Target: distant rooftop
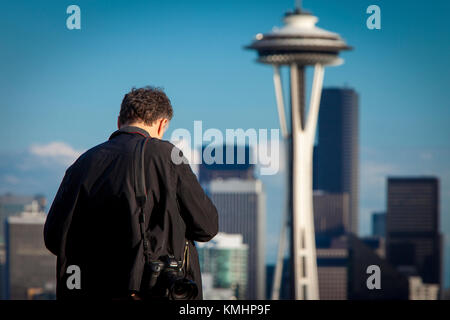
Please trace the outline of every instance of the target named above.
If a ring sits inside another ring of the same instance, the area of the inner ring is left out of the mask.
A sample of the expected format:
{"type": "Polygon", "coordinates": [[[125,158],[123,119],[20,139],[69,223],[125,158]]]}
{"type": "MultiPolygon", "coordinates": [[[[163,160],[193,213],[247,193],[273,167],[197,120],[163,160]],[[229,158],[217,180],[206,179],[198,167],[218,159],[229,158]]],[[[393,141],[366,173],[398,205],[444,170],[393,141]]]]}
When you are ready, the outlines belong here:
{"type": "Polygon", "coordinates": [[[231,234],[219,232],[213,239],[206,243],[198,243],[198,248],[205,248],[228,249],[244,249],[248,248],[247,244],[243,244],[243,235],[239,234],[231,234]]]}
{"type": "Polygon", "coordinates": [[[44,224],[46,219],[46,215],[45,212],[41,211],[39,205],[38,201],[34,200],[33,200],[31,204],[25,206],[25,211],[20,214],[21,215],[7,217],[7,220],[9,224],[44,224]]]}

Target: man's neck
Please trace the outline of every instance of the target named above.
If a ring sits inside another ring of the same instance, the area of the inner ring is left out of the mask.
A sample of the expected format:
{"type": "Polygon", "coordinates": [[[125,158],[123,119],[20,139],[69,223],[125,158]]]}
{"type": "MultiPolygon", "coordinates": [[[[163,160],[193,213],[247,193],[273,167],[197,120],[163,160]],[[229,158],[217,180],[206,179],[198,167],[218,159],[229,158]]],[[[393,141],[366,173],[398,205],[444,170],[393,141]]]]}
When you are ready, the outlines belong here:
{"type": "Polygon", "coordinates": [[[124,124],[123,126],[120,127],[132,126],[137,127],[144,130],[152,137],[156,136],[154,133],[155,129],[154,127],[148,126],[143,123],[135,122],[131,123],[124,124]]]}

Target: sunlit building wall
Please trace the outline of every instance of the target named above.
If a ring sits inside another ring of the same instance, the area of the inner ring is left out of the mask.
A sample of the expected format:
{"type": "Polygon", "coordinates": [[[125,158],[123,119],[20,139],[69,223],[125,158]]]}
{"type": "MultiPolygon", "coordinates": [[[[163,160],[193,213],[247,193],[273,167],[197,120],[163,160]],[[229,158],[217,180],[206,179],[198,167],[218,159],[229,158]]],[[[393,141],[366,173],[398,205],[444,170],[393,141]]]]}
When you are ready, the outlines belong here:
{"type": "Polygon", "coordinates": [[[212,291],[207,287],[204,293],[204,299],[214,298],[208,296],[208,292],[211,291],[211,294],[218,295],[220,291],[213,289],[228,289],[232,296],[227,298],[246,299],[248,260],[248,246],[244,244],[242,235],[238,234],[230,234],[220,233],[207,243],[197,243],[200,265],[202,274],[212,275],[212,291]]]}
{"type": "Polygon", "coordinates": [[[4,273],[5,283],[5,299],[21,300],[33,299],[40,295],[45,294],[46,298],[55,296],[56,282],[56,257],[47,250],[44,244],[43,235],[43,231],[46,215],[40,210],[37,202],[33,201],[32,205],[28,206],[25,212],[18,216],[12,216],[8,218],[5,224],[6,248],[6,261],[4,273]]]}

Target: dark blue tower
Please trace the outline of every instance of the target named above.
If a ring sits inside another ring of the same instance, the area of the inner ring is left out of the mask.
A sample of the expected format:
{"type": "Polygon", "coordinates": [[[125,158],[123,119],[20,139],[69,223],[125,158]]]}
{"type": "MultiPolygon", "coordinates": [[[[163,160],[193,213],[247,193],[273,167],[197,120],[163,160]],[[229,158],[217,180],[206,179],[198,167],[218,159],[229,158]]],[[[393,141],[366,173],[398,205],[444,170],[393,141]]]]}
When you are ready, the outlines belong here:
{"type": "Polygon", "coordinates": [[[350,232],[357,234],[358,230],[358,205],[359,193],[358,191],[359,167],[359,97],[355,90],[348,88],[325,88],[322,93],[318,124],[318,145],[315,149],[314,166],[315,175],[314,188],[320,190],[331,193],[348,193],[350,198],[350,205],[348,227],[350,232]]]}

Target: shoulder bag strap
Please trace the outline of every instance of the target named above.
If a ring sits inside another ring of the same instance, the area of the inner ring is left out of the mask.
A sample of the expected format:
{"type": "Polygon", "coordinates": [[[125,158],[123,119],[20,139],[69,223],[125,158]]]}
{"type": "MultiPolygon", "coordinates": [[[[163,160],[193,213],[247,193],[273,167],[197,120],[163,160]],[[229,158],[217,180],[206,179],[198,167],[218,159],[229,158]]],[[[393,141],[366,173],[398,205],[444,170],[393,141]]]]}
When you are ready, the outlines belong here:
{"type": "Polygon", "coordinates": [[[139,216],[140,230],[141,236],[143,243],[143,249],[146,263],[149,263],[149,257],[148,240],[146,236],[145,229],[145,217],[144,210],[147,197],[145,185],[145,179],[144,156],[145,146],[149,138],[145,138],[140,142],[138,142],[136,148],[137,150],[134,159],[135,181],[135,191],[137,204],[139,208],[139,216]]]}

